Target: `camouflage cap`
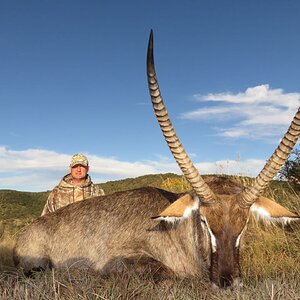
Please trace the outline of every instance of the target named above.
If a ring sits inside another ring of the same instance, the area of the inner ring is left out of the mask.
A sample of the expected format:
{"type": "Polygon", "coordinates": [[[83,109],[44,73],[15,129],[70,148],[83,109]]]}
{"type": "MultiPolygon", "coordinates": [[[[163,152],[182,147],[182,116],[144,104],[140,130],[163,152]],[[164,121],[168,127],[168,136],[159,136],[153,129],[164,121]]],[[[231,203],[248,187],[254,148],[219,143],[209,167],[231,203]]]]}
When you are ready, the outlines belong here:
{"type": "Polygon", "coordinates": [[[70,167],[74,167],[76,165],[88,166],[89,165],[87,157],[85,155],[78,153],[80,154],[75,154],[73,155],[70,163],[70,167]]]}

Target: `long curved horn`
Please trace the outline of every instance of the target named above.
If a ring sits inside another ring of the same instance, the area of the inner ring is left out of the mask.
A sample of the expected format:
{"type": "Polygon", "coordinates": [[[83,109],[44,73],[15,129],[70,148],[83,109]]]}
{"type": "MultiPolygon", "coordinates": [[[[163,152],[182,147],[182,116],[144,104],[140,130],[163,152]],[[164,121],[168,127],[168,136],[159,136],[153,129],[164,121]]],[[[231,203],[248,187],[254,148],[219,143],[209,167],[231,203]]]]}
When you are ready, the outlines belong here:
{"type": "Polygon", "coordinates": [[[154,64],[153,49],[153,32],[151,29],[149,40],[147,54],[147,73],[149,90],[155,114],[157,119],[166,141],[175,159],[181,170],[201,200],[202,203],[209,204],[213,204],[217,199],[209,187],[204,181],[188,156],[175,132],[163,101],[157,80],[154,64]]]}
{"type": "Polygon", "coordinates": [[[294,117],[289,128],[281,141],[279,145],[255,180],[254,183],[243,192],[240,199],[240,205],[245,208],[250,207],[257,199],[273,178],[278,172],[281,168],[285,162],[297,141],[299,137],[300,133],[300,106],[297,112],[294,117]]]}

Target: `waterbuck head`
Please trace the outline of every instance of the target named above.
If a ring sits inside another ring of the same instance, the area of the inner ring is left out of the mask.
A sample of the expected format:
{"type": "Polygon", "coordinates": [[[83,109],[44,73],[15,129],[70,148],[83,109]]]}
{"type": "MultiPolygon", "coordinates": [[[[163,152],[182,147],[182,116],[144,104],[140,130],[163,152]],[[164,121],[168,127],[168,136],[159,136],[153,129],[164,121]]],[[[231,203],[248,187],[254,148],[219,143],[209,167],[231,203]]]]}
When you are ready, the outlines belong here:
{"type": "Polygon", "coordinates": [[[215,181],[211,185],[203,179],[185,151],[172,125],[162,98],[155,72],[153,52],[153,34],[151,30],[148,46],[147,59],[147,71],[149,91],[155,114],[166,141],[175,159],[184,175],[191,185],[197,197],[185,197],[177,201],[160,214],[159,219],[170,220],[174,218],[180,219],[188,216],[187,212],[197,208],[200,212],[202,222],[201,226],[209,244],[210,254],[210,275],[212,283],[220,287],[226,287],[237,284],[240,276],[239,253],[241,238],[246,228],[251,211],[270,220],[284,223],[300,219],[297,215],[289,211],[280,205],[267,198],[261,197],[262,193],[282,166],[296,143],[300,133],[300,108],[296,114],[288,130],[275,151],[250,187],[244,188],[234,184],[230,181],[220,184],[215,181]]]}

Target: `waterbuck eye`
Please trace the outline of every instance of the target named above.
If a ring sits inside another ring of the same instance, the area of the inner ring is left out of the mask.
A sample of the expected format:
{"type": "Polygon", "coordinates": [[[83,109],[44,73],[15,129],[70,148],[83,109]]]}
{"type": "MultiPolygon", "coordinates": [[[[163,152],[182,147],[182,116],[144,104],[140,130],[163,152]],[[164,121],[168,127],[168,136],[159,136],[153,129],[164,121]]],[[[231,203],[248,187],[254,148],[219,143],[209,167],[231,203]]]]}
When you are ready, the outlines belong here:
{"type": "Polygon", "coordinates": [[[205,224],[206,224],[206,220],[205,217],[201,216],[201,222],[205,224]]]}

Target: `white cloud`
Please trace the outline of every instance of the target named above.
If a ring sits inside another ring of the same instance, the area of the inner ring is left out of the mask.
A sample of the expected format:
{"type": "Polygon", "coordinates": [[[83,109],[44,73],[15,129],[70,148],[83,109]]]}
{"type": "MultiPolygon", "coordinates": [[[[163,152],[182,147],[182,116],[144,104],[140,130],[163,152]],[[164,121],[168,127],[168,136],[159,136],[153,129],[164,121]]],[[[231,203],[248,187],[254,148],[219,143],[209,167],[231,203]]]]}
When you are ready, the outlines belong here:
{"type": "Polygon", "coordinates": [[[239,93],[235,94],[231,93],[222,93],[210,94],[203,96],[199,95],[195,95],[195,97],[201,100],[208,101],[222,101],[230,103],[234,103],[238,104],[240,103],[244,104],[246,103],[250,104],[261,103],[270,103],[273,105],[287,107],[293,109],[297,109],[299,106],[299,101],[300,93],[286,93],[286,95],[282,89],[273,89],[267,84],[247,88],[244,93],[239,93]]]}
{"type": "Polygon", "coordinates": [[[198,169],[201,170],[201,174],[216,174],[237,175],[255,177],[261,171],[264,166],[266,162],[263,160],[248,159],[244,161],[232,160],[222,160],[214,162],[210,162],[202,163],[195,164],[198,169]]]}
{"type": "Polygon", "coordinates": [[[11,189],[25,191],[32,191],[30,192],[39,191],[44,191],[52,189],[54,186],[58,184],[59,180],[60,173],[58,171],[56,178],[52,178],[51,174],[47,173],[42,174],[36,170],[31,170],[33,171],[23,174],[16,173],[12,176],[8,176],[0,177],[0,189],[11,189]]]}
{"type": "Polygon", "coordinates": [[[242,129],[235,128],[233,129],[228,129],[223,131],[223,136],[227,137],[234,138],[244,137],[248,135],[247,131],[242,129]]]}
{"type": "Polygon", "coordinates": [[[284,132],[289,125],[300,104],[300,93],[286,93],[281,89],[271,89],[268,84],[258,86],[249,88],[244,92],[235,94],[231,93],[222,93],[203,95],[193,95],[197,100],[203,103],[209,102],[218,104],[211,107],[205,107],[189,112],[184,113],[180,116],[185,119],[197,120],[202,119],[214,120],[213,125],[218,121],[230,120],[232,123],[229,128],[217,129],[217,134],[222,136],[234,138],[245,137],[258,139],[268,137],[275,136],[284,132]]]}
{"type": "MultiPolygon", "coordinates": [[[[59,181],[62,176],[66,173],[71,155],[53,151],[37,149],[17,150],[12,150],[0,145],[0,189],[11,189],[27,191],[43,191],[52,189],[59,181]]],[[[123,161],[113,158],[102,157],[92,154],[86,153],[90,161],[91,168],[90,173],[95,182],[103,182],[116,179],[140,176],[141,175],[170,172],[180,174],[182,173],[174,160],[169,158],[163,157],[159,158],[155,161],[139,161],[131,162],[123,161]]],[[[248,160],[243,162],[231,161],[224,161],[195,163],[201,174],[213,174],[220,173],[236,175],[241,175],[256,176],[264,165],[264,161],[256,160],[248,160]]]]}
{"type": "Polygon", "coordinates": [[[0,173],[11,171],[22,171],[35,169],[44,170],[60,170],[65,169],[65,166],[69,163],[70,155],[64,154],[60,154],[54,151],[45,150],[37,149],[30,149],[17,151],[8,149],[2,145],[0,148],[0,173]]]}

